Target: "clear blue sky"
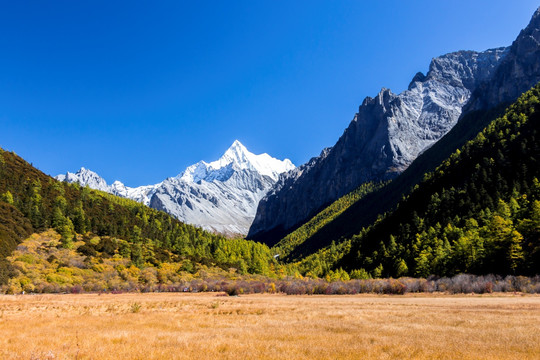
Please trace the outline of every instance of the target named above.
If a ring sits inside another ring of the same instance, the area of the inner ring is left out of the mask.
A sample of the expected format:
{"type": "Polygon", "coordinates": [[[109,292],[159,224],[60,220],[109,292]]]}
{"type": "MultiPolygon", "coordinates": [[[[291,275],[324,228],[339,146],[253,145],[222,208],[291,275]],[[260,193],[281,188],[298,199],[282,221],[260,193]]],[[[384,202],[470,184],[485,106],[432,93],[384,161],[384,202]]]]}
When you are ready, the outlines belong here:
{"type": "Polygon", "coordinates": [[[109,183],[117,179],[131,186],[155,183],[177,174],[187,166],[200,160],[215,160],[237,138],[254,153],[266,152],[275,157],[289,158],[298,166],[319,153],[322,148],[333,145],[347,126],[365,96],[373,96],[384,86],[399,94],[418,70],[426,73],[431,58],[456,50],[478,50],[509,45],[526,25],[538,5],[537,1],[460,1],[351,1],[112,1],[41,1],[3,1],[0,10],[0,147],[14,151],[45,172],[54,175],[85,166],[100,173],[109,183]]]}

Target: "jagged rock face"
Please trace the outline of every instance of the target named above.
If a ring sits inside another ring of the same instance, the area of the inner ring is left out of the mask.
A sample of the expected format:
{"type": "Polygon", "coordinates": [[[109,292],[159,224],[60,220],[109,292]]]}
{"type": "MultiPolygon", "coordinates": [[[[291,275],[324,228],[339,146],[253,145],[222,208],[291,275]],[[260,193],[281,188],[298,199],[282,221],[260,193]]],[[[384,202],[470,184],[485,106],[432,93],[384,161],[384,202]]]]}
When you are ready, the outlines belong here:
{"type": "Polygon", "coordinates": [[[301,191],[311,191],[296,186],[296,184],[302,182],[305,177],[316,176],[317,166],[327,157],[332,148],[325,148],[318,157],[314,157],[304,164],[288,172],[281,174],[278,181],[274,185],[267,193],[266,196],[262,197],[259,202],[256,211],[255,219],[268,219],[277,214],[283,209],[295,209],[298,213],[305,214],[311,211],[312,204],[308,202],[294,202],[302,196],[301,191]],[[275,201],[282,194],[288,194],[282,201],[275,201]],[[290,203],[287,201],[292,201],[295,203],[290,203]],[[261,205],[262,201],[265,203],[261,205]]]}
{"type": "Polygon", "coordinates": [[[462,116],[469,111],[492,108],[500,104],[510,103],[540,81],[540,7],[532,17],[531,21],[509,48],[495,49],[480,53],[469,51],[461,51],[445,55],[432,60],[428,74],[418,73],[412,80],[408,90],[397,96],[384,88],[375,98],[366,98],[354,119],[328,155],[317,160],[299,176],[293,172],[288,180],[280,180],[261,202],[248,236],[271,243],[277,240],[266,235],[290,229],[311,217],[317,210],[366,181],[392,178],[404,170],[418,155],[448,132],[462,116]]]}
{"type": "Polygon", "coordinates": [[[261,200],[248,236],[271,244],[279,239],[266,237],[265,234],[278,233],[294,227],[311,217],[323,207],[367,181],[391,179],[406,169],[411,162],[424,150],[444,136],[457,122],[464,106],[469,100],[473,91],[481,84],[491,77],[499,64],[508,54],[508,48],[498,48],[483,52],[461,51],[445,55],[432,60],[427,75],[417,74],[406,91],[398,95],[385,88],[374,98],[366,97],[349,126],[335,145],[327,153],[311,160],[308,167],[303,166],[283,176],[269,193],[261,200]]]}
{"type": "Polygon", "coordinates": [[[78,183],[119,196],[136,200],[156,209],[165,211],[184,222],[202,227],[207,230],[229,235],[246,235],[253,220],[259,201],[272,187],[281,174],[295,168],[288,158],[283,161],[273,158],[267,154],[257,155],[250,153],[240,142],[236,141],[219,160],[209,163],[202,161],[189,167],[178,176],[169,178],[158,184],[131,188],[118,181],[109,186],[97,173],[83,168],[79,172],[56,176],[58,180],[78,183]]]}
{"type": "Polygon", "coordinates": [[[540,9],[539,7],[533,15],[531,20],[527,27],[522,30],[511,46],[508,54],[496,70],[492,78],[477,88],[465,110],[489,109],[501,103],[509,103],[514,101],[523,93],[540,82],[540,9]]]}

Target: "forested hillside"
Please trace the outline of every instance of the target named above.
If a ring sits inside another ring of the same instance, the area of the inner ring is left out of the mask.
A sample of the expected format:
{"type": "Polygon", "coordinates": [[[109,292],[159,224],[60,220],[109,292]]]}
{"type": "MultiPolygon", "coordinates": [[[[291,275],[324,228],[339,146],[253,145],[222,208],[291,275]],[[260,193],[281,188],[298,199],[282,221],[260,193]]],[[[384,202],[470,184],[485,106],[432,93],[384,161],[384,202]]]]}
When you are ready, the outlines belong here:
{"type": "Polygon", "coordinates": [[[396,210],[388,214],[360,234],[352,237],[347,254],[333,266],[350,270],[364,270],[374,275],[391,276],[412,275],[416,276],[441,275],[451,275],[459,273],[536,274],[540,273],[540,140],[538,134],[540,123],[540,84],[518,98],[503,116],[493,121],[471,141],[453,154],[431,173],[403,200],[399,203],[396,210]]]}
{"type": "Polygon", "coordinates": [[[329,224],[353,204],[367,195],[379,189],[384,186],[385,182],[377,183],[369,182],[362,185],[355,190],[343,196],[321,211],[307,222],[291,233],[286,236],[277,243],[272,249],[281,260],[288,262],[299,259],[304,256],[296,251],[306,240],[311,239],[314,235],[321,236],[325,233],[325,225],[329,224]]]}
{"type": "Polygon", "coordinates": [[[61,235],[60,246],[67,249],[72,248],[78,233],[86,244],[76,247],[79,254],[103,257],[122,256],[138,267],[157,266],[165,262],[183,262],[188,270],[197,264],[213,265],[225,268],[233,267],[242,273],[268,273],[273,262],[268,246],[240,239],[228,239],[182,223],[163,212],[154,210],[134,201],[120,198],[101,192],[57,181],[36,169],[15,154],[0,149],[0,284],[5,283],[9,277],[14,275],[14,269],[6,260],[19,243],[31,234],[53,228],[61,235]]]}
{"type": "Polygon", "coordinates": [[[425,173],[433,171],[436,167],[456,150],[472,139],[495,118],[504,113],[505,105],[501,105],[488,111],[475,111],[466,115],[449,133],[416,159],[405,172],[395,179],[356,199],[345,208],[330,221],[328,221],[316,231],[310,233],[303,241],[296,244],[294,249],[290,249],[293,258],[297,259],[302,256],[308,256],[329,245],[333,242],[339,243],[361,232],[363,228],[367,227],[375,222],[378,217],[389,211],[393,210],[399,201],[412,190],[412,188],[422,180],[425,173]]]}
{"type": "MultiPolygon", "coordinates": [[[[289,257],[300,273],[315,276],[327,276],[344,279],[352,278],[445,275],[453,275],[466,272],[480,274],[490,273],[534,275],[540,273],[540,204],[538,128],[539,84],[518,99],[502,116],[491,122],[477,136],[447,158],[433,172],[429,172],[410,193],[397,203],[395,210],[379,216],[368,225],[365,217],[373,216],[381,206],[389,206],[383,195],[397,196],[399,188],[409,182],[409,178],[400,181],[401,177],[382,188],[366,195],[355,202],[333,220],[311,235],[291,251],[289,257]],[[292,257],[303,252],[303,257],[292,257]]],[[[445,151],[458,139],[469,136],[471,131],[461,124],[456,127],[458,133],[438,143],[419,158],[417,170],[430,165],[434,159],[427,158],[433,150],[445,151]]],[[[487,120],[489,113],[477,112],[470,115],[475,127],[487,120]]]]}

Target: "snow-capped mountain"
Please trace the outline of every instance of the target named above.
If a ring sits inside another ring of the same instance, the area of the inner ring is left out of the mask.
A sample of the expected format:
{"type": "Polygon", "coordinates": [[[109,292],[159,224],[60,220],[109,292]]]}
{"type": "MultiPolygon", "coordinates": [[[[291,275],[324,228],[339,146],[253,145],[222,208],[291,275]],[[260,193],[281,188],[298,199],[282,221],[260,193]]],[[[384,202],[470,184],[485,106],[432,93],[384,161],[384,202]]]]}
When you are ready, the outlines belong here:
{"type": "Polygon", "coordinates": [[[231,171],[245,170],[254,171],[258,173],[269,177],[276,181],[281,173],[291,170],[295,167],[289,159],[281,160],[276,159],[265,153],[260,155],[256,155],[250,152],[236,139],[231,146],[220,159],[209,163],[202,161],[188,167],[179,177],[179,179],[190,182],[198,182],[202,180],[209,182],[214,180],[223,181],[227,180],[230,176],[231,171]]]}
{"type": "Polygon", "coordinates": [[[259,202],[278,179],[280,174],[296,168],[289,159],[278,160],[265,153],[258,155],[251,153],[237,139],[220,159],[209,163],[202,161],[190,166],[178,176],[169,178],[157,184],[131,188],[118,181],[110,185],[96,173],[83,167],[78,172],[55,176],[57,180],[80,184],[95,189],[108,192],[115,195],[136,200],[156,209],[166,211],[180,220],[213,231],[230,235],[237,234],[246,235],[253,220],[259,202]]]}
{"type": "Polygon", "coordinates": [[[54,178],[60,181],[64,181],[70,183],[76,182],[86,186],[86,185],[93,189],[110,192],[110,187],[103,178],[96,173],[88,169],[83,167],[76,173],[66,172],[68,173],[64,174],[58,175],[54,178]]]}
{"type": "Polygon", "coordinates": [[[134,188],[128,187],[119,181],[115,181],[112,185],[108,185],[105,180],[94,171],[81,167],[82,168],[75,173],[69,172],[55,176],[55,179],[71,183],[78,183],[83,186],[87,186],[94,189],[110,193],[119,196],[135,200],[143,203],[148,206],[152,195],[154,190],[161,184],[141,186],[134,188]]]}

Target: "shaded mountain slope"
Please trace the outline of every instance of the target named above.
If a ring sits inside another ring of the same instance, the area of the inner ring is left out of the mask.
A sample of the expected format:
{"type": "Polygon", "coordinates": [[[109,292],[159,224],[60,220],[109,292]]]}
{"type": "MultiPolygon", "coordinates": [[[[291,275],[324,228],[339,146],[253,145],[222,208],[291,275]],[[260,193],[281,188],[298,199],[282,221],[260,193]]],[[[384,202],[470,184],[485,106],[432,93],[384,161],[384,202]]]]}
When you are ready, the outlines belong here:
{"type": "Polygon", "coordinates": [[[306,240],[310,239],[328,224],[335,219],[353,204],[360,199],[381,188],[384,184],[382,183],[365,183],[355,190],[345,195],[334,202],[304,224],[280,240],[272,249],[281,260],[289,262],[295,258],[291,254],[295,254],[297,249],[301,247],[306,240]]]}
{"type": "Polygon", "coordinates": [[[504,108],[514,101],[522,93],[526,91],[536,84],[536,79],[540,79],[540,56],[534,56],[540,52],[540,11],[537,11],[533,16],[529,25],[521,32],[508,51],[507,55],[493,74],[493,78],[489,81],[478,86],[484,91],[477,91],[472,94],[470,102],[464,108],[464,113],[454,128],[440,140],[424,152],[399,176],[386,186],[379,190],[360,199],[333,221],[329,223],[291,252],[291,257],[297,259],[310,254],[319,249],[329,245],[333,241],[339,241],[358,233],[376,220],[378,216],[393,209],[400,199],[422,180],[425,173],[432,171],[445,159],[471,139],[494,119],[504,112],[504,108]],[[486,108],[477,110],[481,103],[486,108]],[[525,71],[527,76],[521,75],[525,71]],[[529,45],[524,47],[523,42],[529,45]],[[532,42],[536,47],[530,46],[532,42]]]}
{"type": "MultiPolygon", "coordinates": [[[[461,134],[446,138],[439,149],[447,149],[442,155],[432,151],[420,161],[413,162],[415,169],[410,170],[403,180],[383,190],[372,200],[378,213],[391,209],[398,199],[428,171],[475,134],[503,108],[540,81],[540,9],[535,12],[527,27],[520,34],[509,48],[478,53],[461,51],[443,56],[432,61],[428,75],[417,74],[406,91],[396,97],[385,89],[375,99],[367,98],[353,121],[335,146],[322,157],[309,166],[309,170],[291,179],[278,182],[261,202],[249,236],[270,243],[276,242],[276,236],[282,237],[316,214],[336,193],[335,189],[350,191],[359,185],[354,178],[366,181],[356,175],[386,168],[378,166],[384,161],[391,161],[385,172],[379,172],[379,178],[392,178],[405,169],[416,156],[427,150],[437,139],[427,136],[426,129],[450,129],[455,123],[452,116],[456,114],[463,121],[469,124],[458,130],[461,134]],[[407,151],[415,146],[402,146],[411,140],[410,132],[414,127],[412,123],[426,128],[413,130],[418,133],[419,138],[414,140],[420,144],[427,139],[434,140],[417,151],[407,151]],[[447,95],[465,89],[470,90],[466,97],[454,97],[447,95]],[[381,131],[388,133],[389,144],[378,143],[381,131]],[[421,97],[414,96],[422,88],[421,97]],[[380,152],[365,152],[371,148],[380,152]]],[[[367,211],[359,210],[360,227],[368,223],[378,215],[367,211]]],[[[363,199],[370,208],[370,196],[363,199]]],[[[334,239],[339,236],[330,231],[334,239]]],[[[444,135],[443,130],[438,138],[444,135]]]]}
{"type": "Polygon", "coordinates": [[[406,194],[418,183],[422,180],[426,173],[432,171],[458,148],[473,138],[494,119],[504,111],[504,104],[488,111],[479,111],[471,112],[460,121],[446,136],[417,158],[405,172],[385,186],[365,196],[352,204],[338,216],[292,250],[290,254],[291,259],[300,259],[334,242],[339,242],[356,234],[376,221],[378,217],[387,211],[391,211],[402,198],[406,194]]]}
{"type": "Polygon", "coordinates": [[[478,85],[492,76],[493,71],[509,52],[506,47],[483,52],[463,51],[447,54],[432,60],[427,75],[417,74],[407,90],[398,95],[385,88],[374,98],[366,98],[348,127],[335,145],[299,171],[288,173],[273,188],[261,201],[248,237],[271,243],[268,233],[275,228],[285,232],[301,223],[338,198],[356,188],[364,182],[392,179],[404,171],[421,152],[441,138],[455,125],[471,95],[478,85]]]}

